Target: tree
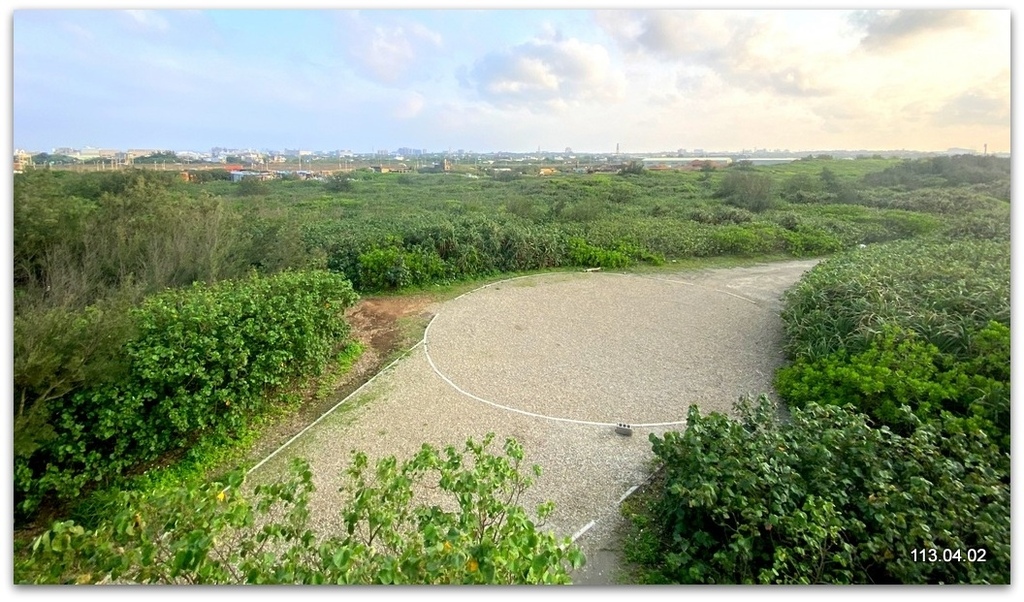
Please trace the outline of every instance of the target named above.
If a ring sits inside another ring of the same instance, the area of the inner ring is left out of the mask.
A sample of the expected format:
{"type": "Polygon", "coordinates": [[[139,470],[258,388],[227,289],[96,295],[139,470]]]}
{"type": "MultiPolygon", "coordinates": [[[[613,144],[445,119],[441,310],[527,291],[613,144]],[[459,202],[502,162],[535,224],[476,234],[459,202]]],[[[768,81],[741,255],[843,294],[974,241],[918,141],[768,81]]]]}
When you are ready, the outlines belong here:
{"type": "Polygon", "coordinates": [[[716,195],[724,199],[726,203],[755,212],[761,212],[771,208],[776,204],[773,195],[773,181],[769,175],[752,171],[731,171],[723,179],[716,195]]]}
{"type": "Polygon", "coordinates": [[[641,175],[645,173],[646,169],[642,161],[631,161],[625,166],[618,171],[618,175],[641,175]]]}
{"type": "Polygon", "coordinates": [[[241,179],[238,188],[238,194],[242,196],[259,196],[267,194],[268,190],[267,184],[261,178],[254,176],[246,176],[241,179]]]}
{"type": "Polygon", "coordinates": [[[346,174],[342,173],[336,173],[327,178],[324,182],[324,188],[330,192],[352,192],[354,189],[353,179],[346,174]]]}

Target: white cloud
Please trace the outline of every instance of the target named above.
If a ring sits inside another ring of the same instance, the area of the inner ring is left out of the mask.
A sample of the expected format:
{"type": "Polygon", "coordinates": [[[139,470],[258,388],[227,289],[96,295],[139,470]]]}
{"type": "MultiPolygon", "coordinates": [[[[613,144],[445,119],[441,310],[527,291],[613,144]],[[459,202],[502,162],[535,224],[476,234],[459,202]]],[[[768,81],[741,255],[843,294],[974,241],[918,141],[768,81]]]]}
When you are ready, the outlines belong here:
{"type": "Polygon", "coordinates": [[[343,29],[341,34],[349,55],[359,70],[376,82],[389,85],[400,84],[410,77],[416,78],[416,68],[420,67],[444,44],[443,37],[438,33],[419,23],[388,25],[375,24],[357,12],[344,14],[341,20],[343,29]]]}
{"type": "Polygon", "coordinates": [[[411,119],[420,115],[424,108],[425,104],[425,99],[423,95],[417,92],[411,92],[407,94],[396,104],[392,113],[395,118],[404,120],[411,119]]]}
{"type": "Polygon", "coordinates": [[[574,38],[564,39],[558,34],[535,39],[503,52],[493,52],[478,61],[464,77],[465,84],[475,89],[481,98],[496,105],[506,107],[522,106],[541,109],[562,108],[584,101],[612,102],[621,98],[624,90],[624,78],[613,70],[610,57],[606,49],[600,45],[587,43],[574,38]]]}
{"type": "Polygon", "coordinates": [[[155,11],[151,10],[126,10],[123,12],[128,15],[133,23],[138,27],[145,30],[167,31],[169,28],[169,23],[165,18],[155,11]]]}
{"type": "Polygon", "coordinates": [[[818,46],[810,48],[799,44],[779,13],[760,13],[748,11],[680,11],[652,10],[648,11],[609,11],[597,13],[597,22],[620,46],[636,60],[653,59],[714,72],[732,85],[752,91],[767,90],[784,95],[821,95],[829,90],[820,76],[833,53],[818,46]]]}
{"type": "Polygon", "coordinates": [[[969,11],[943,10],[872,10],[853,13],[850,18],[851,23],[863,30],[865,34],[861,42],[866,49],[882,51],[907,45],[924,37],[952,29],[973,28],[976,22],[976,13],[969,11]]]}

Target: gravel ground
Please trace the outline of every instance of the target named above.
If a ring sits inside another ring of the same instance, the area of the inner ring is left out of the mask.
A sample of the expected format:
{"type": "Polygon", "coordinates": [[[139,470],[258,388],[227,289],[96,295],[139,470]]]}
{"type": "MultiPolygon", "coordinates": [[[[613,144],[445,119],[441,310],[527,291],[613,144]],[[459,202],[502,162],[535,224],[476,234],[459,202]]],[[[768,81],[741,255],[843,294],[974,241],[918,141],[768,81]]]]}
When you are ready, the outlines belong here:
{"type": "Polygon", "coordinates": [[[604,272],[543,274],[497,283],[428,309],[436,314],[421,345],[354,394],[339,410],[328,415],[250,475],[251,483],[280,476],[292,456],[310,460],[318,489],[310,508],[317,528],[330,531],[339,525],[337,492],[352,449],[360,449],[373,459],[385,456],[410,457],[426,442],[443,448],[494,432],[498,443],[511,436],[522,442],[528,462],[541,465],[543,473],[521,502],[527,509],[549,499],[557,508],[544,527],[562,536],[575,536],[587,554],[588,564],[573,577],[576,584],[613,584],[617,560],[616,529],[620,527],[618,502],[651,474],[649,434],[679,429],[691,403],[704,411],[730,411],[733,402],[743,394],[771,393],[771,375],[782,361],[779,295],[816,262],[811,260],[647,276],[604,272]],[[614,433],[616,423],[633,425],[632,437],[614,433]]]}

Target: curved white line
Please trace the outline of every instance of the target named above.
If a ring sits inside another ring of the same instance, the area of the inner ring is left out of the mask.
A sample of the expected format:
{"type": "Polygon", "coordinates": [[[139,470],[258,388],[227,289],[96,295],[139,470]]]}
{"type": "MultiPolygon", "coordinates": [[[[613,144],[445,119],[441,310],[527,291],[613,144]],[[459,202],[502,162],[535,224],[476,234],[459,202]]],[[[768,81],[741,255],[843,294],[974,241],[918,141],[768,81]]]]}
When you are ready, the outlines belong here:
{"type": "MultiPolygon", "coordinates": [[[[465,396],[496,408],[536,418],[581,425],[612,427],[619,426],[615,423],[579,420],[541,414],[503,405],[478,396],[461,388],[447,376],[438,369],[429,352],[428,338],[429,332],[438,314],[434,314],[424,332],[422,341],[424,354],[434,373],[455,390],[465,396]]],[[[604,272],[604,274],[638,277],[672,283],[689,285],[729,295],[749,302],[755,305],[760,305],[751,299],[732,293],[683,281],[651,277],[615,272],[604,272]]],[[[451,300],[453,302],[470,294],[498,284],[529,277],[537,275],[533,274],[502,280],[482,286],[462,294],[451,300]]],[[[649,428],[675,426],[686,424],[686,420],[656,423],[631,424],[631,428],[649,428]]]]}

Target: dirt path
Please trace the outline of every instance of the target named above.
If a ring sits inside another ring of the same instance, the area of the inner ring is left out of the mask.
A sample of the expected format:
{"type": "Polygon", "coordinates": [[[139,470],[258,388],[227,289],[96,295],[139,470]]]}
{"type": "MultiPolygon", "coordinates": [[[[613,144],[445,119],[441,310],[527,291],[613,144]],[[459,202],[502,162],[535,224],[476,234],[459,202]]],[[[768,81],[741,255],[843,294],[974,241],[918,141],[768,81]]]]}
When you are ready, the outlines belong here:
{"type": "Polygon", "coordinates": [[[365,450],[371,460],[388,455],[409,457],[424,443],[453,446],[493,431],[499,441],[512,436],[522,443],[529,462],[539,464],[545,472],[521,502],[527,509],[550,499],[557,508],[544,527],[564,536],[576,536],[589,561],[573,578],[580,585],[614,584],[619,566],[619,502],[650,475],[652,456],[648,435],[680,429],[691,403],[703,411],[729,411],[739,394],[771,393],[771,376],[781,361],[780,295],[816,262],[794,261],[748,267],[658,274],[553,273],[496,283],[441,304],[411,297],[365,300],[350,313],[355,333],[374,346],[378,368],[390,342],[415,340],[409,319],[423,324],[434,313],[423,342],[344,403],[346,411],[332,413],[265,464],[250,477],[256,482],[281,476],[290,457],[302,456],[311,462],[318,493],[310,504],[314,526],[327,531],[339,525],[336,496],[351,449],[365,450]],[[612,427],[622,421],[635,426],[631,437],[618,436],[612,427]]]}

